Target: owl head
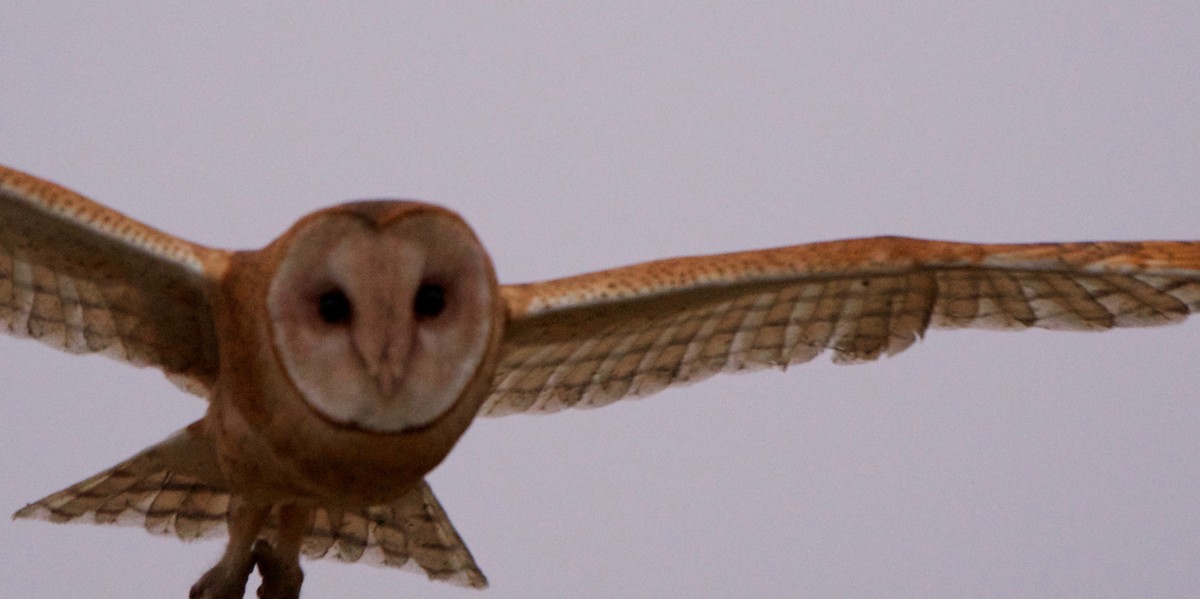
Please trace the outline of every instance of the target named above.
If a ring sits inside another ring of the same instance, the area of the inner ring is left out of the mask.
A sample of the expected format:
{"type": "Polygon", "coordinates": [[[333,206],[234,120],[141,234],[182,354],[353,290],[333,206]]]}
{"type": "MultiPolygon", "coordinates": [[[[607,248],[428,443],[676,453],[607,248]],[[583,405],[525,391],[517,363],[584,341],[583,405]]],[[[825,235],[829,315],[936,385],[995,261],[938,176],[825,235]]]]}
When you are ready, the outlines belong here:
{"type": "Polygon", "coordinates": [[[275,352],[306,404],[336,425],[380,433],[406,433],[432,424],[453,407],[470,384],[493,343],[498,290],[492,264],[476,236],[459,216],[438,206],[414,202],[355,202],[334,207],[303,218],[283,239],[287,242],[266,294],[275,352]]]}

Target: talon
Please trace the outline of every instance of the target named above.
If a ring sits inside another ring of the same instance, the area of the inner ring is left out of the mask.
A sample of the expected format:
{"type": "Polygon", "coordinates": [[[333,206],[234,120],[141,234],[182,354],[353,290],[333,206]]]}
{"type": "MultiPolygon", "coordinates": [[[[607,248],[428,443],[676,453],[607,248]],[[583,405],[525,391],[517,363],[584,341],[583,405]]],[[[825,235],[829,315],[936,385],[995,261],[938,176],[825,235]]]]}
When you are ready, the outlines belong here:
{"type": "Polygon", "coordinates": [[[251,552],[254,564],[256,564],[261,574],[264,578],[274,574],[277,570],[279,566],[279,560],[272,546],[264,539],[259,538],[253,545],[251,552]]]}
{"type": "Polygon", "coordinates": [[[263,539],[259,539],[254,545],[251,552],[263,581],[261,586],[257,590],[257,596],[261,599],[298,599],[303,580],[303,573],[297,561],[287,562],[281,558],[272,546],[263,539]]]}
{"type": "Polygon", "coordinates": [[[239,599],[243,597],[247,580],[255,564],[251,562],[242,567],[235,567],[225,563],[219,563],[204,574],[191,588],[189,592],[189,599],[239,599]]]}

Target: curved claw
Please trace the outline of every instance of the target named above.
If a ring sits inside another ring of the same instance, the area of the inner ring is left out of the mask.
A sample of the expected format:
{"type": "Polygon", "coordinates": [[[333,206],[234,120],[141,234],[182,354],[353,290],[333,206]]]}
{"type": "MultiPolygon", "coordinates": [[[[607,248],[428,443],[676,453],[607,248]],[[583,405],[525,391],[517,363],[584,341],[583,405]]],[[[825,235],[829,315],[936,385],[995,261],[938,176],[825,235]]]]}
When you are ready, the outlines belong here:
{"type": "Polygon", "coordinates": [[[254,562],[250,561],[244,564],[231,565],[227,562],[221,562],[206,572],[191,588],[189,592],[189,599],[242,599],[247,580],[254,567],[254,562]]]}
{"type": "Polygon", "coordinates": [[[280,557],[273,547],[265,540],[259,539],[253,544],[252,555],[263,581],[257,592],[257,596],[261,599],[298,599],[304,576],[297,559],[288,560],[280,557]]]}

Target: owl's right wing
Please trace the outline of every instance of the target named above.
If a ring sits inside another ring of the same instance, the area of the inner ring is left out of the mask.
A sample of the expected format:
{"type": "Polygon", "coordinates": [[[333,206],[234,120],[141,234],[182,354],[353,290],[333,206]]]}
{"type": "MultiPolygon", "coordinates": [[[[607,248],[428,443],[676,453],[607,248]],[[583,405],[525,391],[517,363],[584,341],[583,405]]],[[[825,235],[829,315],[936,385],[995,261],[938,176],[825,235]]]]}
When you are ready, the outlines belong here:
{"type": "MultiPolygon", "coordinates": [[[[175,536],[184,541],[224,536],[232,494],[218,464],[216,450],[204,421],[198,421],[115,466],[22,508],[12,517],[45,520],[58,523],[70,522],[142,526],[152,533],[175,536]]],[[[337,506],[316,506],[303,539],[302,554],[313,559],[326,558],[399,568],[424,573],[428,578],[476,588],[487,587],[486,579],[427,483],[422,480],[413,489],[389,503],[360,508],[337,506]]],[[[268,538],[273,538],[278,528],[279,506],[274,507],[263,529],[268,538]]]]}
{"type": "Polygon", "coordinates": [[[205,396],[217,376],[217,344],[210,299],[213,287],[227,263],[228,252],[207,248],[177,238],[147,226],[58,185],[0,165],[0,329],[18,337],[29,337],[70,353],[100,353],[140,366],[157,366],[184,389],[205,396]]]}
{"type": "Polygon", "coordinates": [[[510,317],[491,391],[480,412],[487,416],[601,406],[623,398],[647,395],[669,386],[695,382],[719,372],[733,372],[803,363],[830,349],[836,363],[857,363],[906,350],[929,328],[953,328],[1094,330],[1175,323],[1200,307],[1200,242],[1113,242],[986,245],[879,236],[721,255],[670,259],[550,281],[503,287],[510,317]]]}

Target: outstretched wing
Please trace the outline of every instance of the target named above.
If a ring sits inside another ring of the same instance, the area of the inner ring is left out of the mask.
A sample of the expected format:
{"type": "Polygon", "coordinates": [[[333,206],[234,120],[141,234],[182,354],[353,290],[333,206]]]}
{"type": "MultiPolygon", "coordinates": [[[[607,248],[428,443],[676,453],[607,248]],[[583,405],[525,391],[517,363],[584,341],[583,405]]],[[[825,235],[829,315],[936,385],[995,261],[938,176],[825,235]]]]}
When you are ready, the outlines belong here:
{"type": "Polygon", "coordinates": [[[0,328],[15,336],[31,338],[72,353],[101,353],[141,366],[156,365],[185,389],[203,395],[215,380],[217,369],[217,345],[209,298],[210,289],[224,268],[229,253],[200,246],[160,232],[55,184],[0,166],[0,328]]]}
{"type": "MultiPolygon", "coordinates": [[[[488,582],[426,482],[421,481],[416,487],[396,501],[359,510],[341,510],[333,508],[317,508],[302,545],[302,554],[313,559],[329,557],[345,562],[359,562],[421,572],[431,579],[474,588],[485,588],[488,582]]],[[[275,523],[268,521],[268,528],[275,523]]]]}
{"type": "MultiPolygon", "coordinates": [[[[40,519],[60,523],[70,522],[143,526],[152,533],[174,536],[186,541],[225,535],[231,493],[215,461],[215,450],[200,424],[194,424],[118,465],[28,505],[14,514],[14,518],[40,519]]],[[[487,587],[487,581],[426,482],[422,481],[402,497],[390,503],[357,509],[318,506],[314,511],[303,540],[302,553],[312,559],[329,558],[392,567],[423,573],[429,578],[475,588],[487,587]]],[[[269,538],[277,533],[278,507],[271,511],[263,532],[269,538]]]]}
{"type": "Polygon", "coordinates": [[[557,280],[502,288],[511,314],[492,391],[480,413],[492,416],[523,412],[552,412],[572,407],[598,407],[626,397],[644,396],[669,386],[699,381],[714,374],[802,363],[829,349],[836,363],[859,363],[905,350],[930,328],[1047,329],[1093,331],[1121,327],[1158,325],[1180,321],[1200,305],[1200,242],[1121,242],[985,245],[881,237],[838,241],[713,256],[664,260],[557,280]]]}
{"type": "Polygon", "coordinates": [[[51,495],[29,504],[14,514],[14,518],[42,519],[57,523],[78,521],[102,524],[142,525],[152,532],[175,535],[186,540],[223,534],[230,497],[225,479],[216,460],[216,452],[202,422],[198,421],[113,467],[51,495]]]}

